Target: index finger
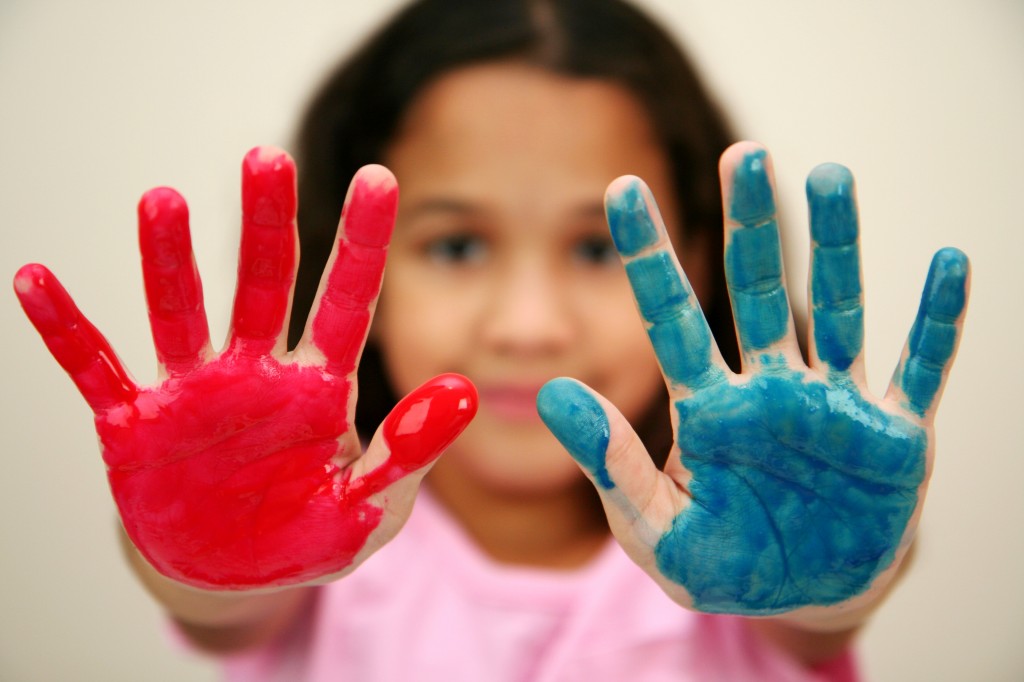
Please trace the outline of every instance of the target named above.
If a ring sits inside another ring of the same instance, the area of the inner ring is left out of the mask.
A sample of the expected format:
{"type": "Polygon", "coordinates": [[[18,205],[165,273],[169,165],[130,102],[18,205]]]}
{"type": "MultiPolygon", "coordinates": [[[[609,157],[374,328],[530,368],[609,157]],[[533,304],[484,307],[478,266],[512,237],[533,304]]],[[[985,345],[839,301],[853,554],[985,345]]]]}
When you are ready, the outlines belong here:
{"type": "Polygon", "coordinates": [[[336,240],[313,304],[311,316],[300,344],[311,343],[325,356],[327,370],[339,376],[346,376],[354,370],[362,350],[380,288],[387,251],[397,211],[398,187],[393,174],[383,166],[369,165],[360,169],[352,179],[343,209],[336,240]]]}
{"type": "Polygon", "coordinates": [[[639,311],[647,326],[647,332],[663,373],[671,390],[692,392],[723,379],[728,369],[720,353],[695,295],[676,257],[664,225],[649,189],[640,179],[633,176],[623,176],[610,183],[605,198],[606,211],[612,237],[623,261],[639,311]]]}

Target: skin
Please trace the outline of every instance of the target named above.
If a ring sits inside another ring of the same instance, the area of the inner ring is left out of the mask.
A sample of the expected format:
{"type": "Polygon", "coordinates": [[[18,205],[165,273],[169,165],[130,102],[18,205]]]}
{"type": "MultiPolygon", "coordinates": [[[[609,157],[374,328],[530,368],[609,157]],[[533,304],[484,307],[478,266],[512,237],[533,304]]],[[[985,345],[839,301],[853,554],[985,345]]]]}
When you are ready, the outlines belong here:
{"type": "MultiPolygon", "coordinates": [[[[581,473],[537,416],[534,398],[545,381],[565,373],[587,378],[631,417],[637,417],[660,391],[661,373],[632,301],[628,280],[617,260],[604,217],[602,195],[609,182],[626,171],[642,174],[666,197],[672,196],[668,164],[638,103],[620,87],[605,82],[564,78],[516,62],[482,65],[455,71],[430,86],[413,105],[385,160],[402,185],[399,211],[373,333],[383,350],[391,380],[400,393],[439,372],[457,372],[473,379],[481,396],[479,415],[431,472],[426,483],[487,553],[504,562],[566,567],[582,565],[604,544],[608,528],[581,473]]],[[[677,208],[670,200],[663,206],[674,235],[679,238],[677,208]]],[[[698,275],[704,256],[697,244],[685,249],[698,275]]]]}

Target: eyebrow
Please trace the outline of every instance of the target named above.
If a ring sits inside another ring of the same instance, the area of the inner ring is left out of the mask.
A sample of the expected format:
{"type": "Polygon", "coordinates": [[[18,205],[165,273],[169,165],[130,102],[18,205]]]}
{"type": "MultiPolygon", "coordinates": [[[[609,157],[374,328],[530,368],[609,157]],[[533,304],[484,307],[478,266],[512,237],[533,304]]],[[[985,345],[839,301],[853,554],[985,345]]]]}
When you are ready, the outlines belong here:
{"type": "MultiPolygon", "coordinates": [[[[449,197],[434,197],[421,200],[408,207],[404,212],[404,217],[408,219],[420,217],[424,215],[437,214],[471,215],[486,213],[486,209],[470,201],[449,197]]],[[[605,209],[602,201],[596,200],[580,203],[571,210],[570,214],[577,218],[605,218],[605,209]]]]}
{"type": "Polygon", "coordinates": [[[405,216],[408,218],[418,217],[424,214],[439,213],[471,214],[480,212],[480,209],[472,203],[458,199],[442,197],[424,199],[410,206],[405,212],[405,216]]]}

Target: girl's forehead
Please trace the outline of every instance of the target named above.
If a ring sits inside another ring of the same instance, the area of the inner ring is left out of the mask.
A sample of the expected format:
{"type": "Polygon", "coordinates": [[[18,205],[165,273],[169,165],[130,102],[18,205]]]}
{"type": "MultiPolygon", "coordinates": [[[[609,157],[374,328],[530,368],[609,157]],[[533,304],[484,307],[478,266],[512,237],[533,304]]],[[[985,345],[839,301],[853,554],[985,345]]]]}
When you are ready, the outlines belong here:
{"type": "Polygon", "coordinates": [[[639,174],[658,187],[668,175],[668,161],[639,102],[623,87],[607,81],[569,78],[520,63],[493,63],[464,68],[450,73],[434,82],[416,99],[385,159],[398,178],[404,198],[428,197],[477,202],[504,198],[514,203],[559,199],[559,204],[599,204],[607,183],[621,174],[639,174]]]}
{"type": "Polygon", "coordinates": [[[392,153],[399,147],[428,146],[433,155],[441,153],[446,160],[466,155],[474,159],[486,150],[497,149],[518,156],[531,156],[538,161],[554,159],[561,155],[585,156],[591,160],[609,155],[629,156],[629,150],[642,143],[655,144],[653,128],[641,104],[622,85],[602,80],[569,78],[526,65],[502,62],[468,67],[451,72],[428,86],[413,102],[390,148],[392,153]]]}

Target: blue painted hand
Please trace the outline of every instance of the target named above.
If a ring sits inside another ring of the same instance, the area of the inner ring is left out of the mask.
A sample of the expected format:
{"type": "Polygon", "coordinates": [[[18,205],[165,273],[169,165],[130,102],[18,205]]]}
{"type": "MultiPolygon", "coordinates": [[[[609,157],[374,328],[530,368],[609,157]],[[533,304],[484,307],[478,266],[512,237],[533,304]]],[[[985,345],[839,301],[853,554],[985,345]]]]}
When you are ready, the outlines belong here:
{"type": "Polygon", "coordinates": [[[604,497],[612,529],[627,551],[679,602],[705,611],[770,616],[806,607],[842,608],[867,601],[889,581],[912,539],[923,500],[934,446],[932,423],[943,384],[954,355],[966,305],[969,270],[964,254],[945,248],[934,257],[917,317],[887,395],[880,400],[868,394],[864,374],[861,278],[853,178],[847,169],[830,163],[814,169],[807,182],[812,237],[810,365],[804,364],[797,341],[783,278],[770,160],[762,147],[745,142],[728,149],[721,162],[726,214],[726,271],[743,359],[743,373],[733,374],[723,362],[692,291],[675,258],[649,191],[635,178],[621,178],[608,189],[607,208],[611,228],[669,388],[677,442],[663,473],[655,470],[638,438],[613,406],[572,379],[557,379],[542,389],[537,405],[547,425],[592,477],[604,497]]]}

